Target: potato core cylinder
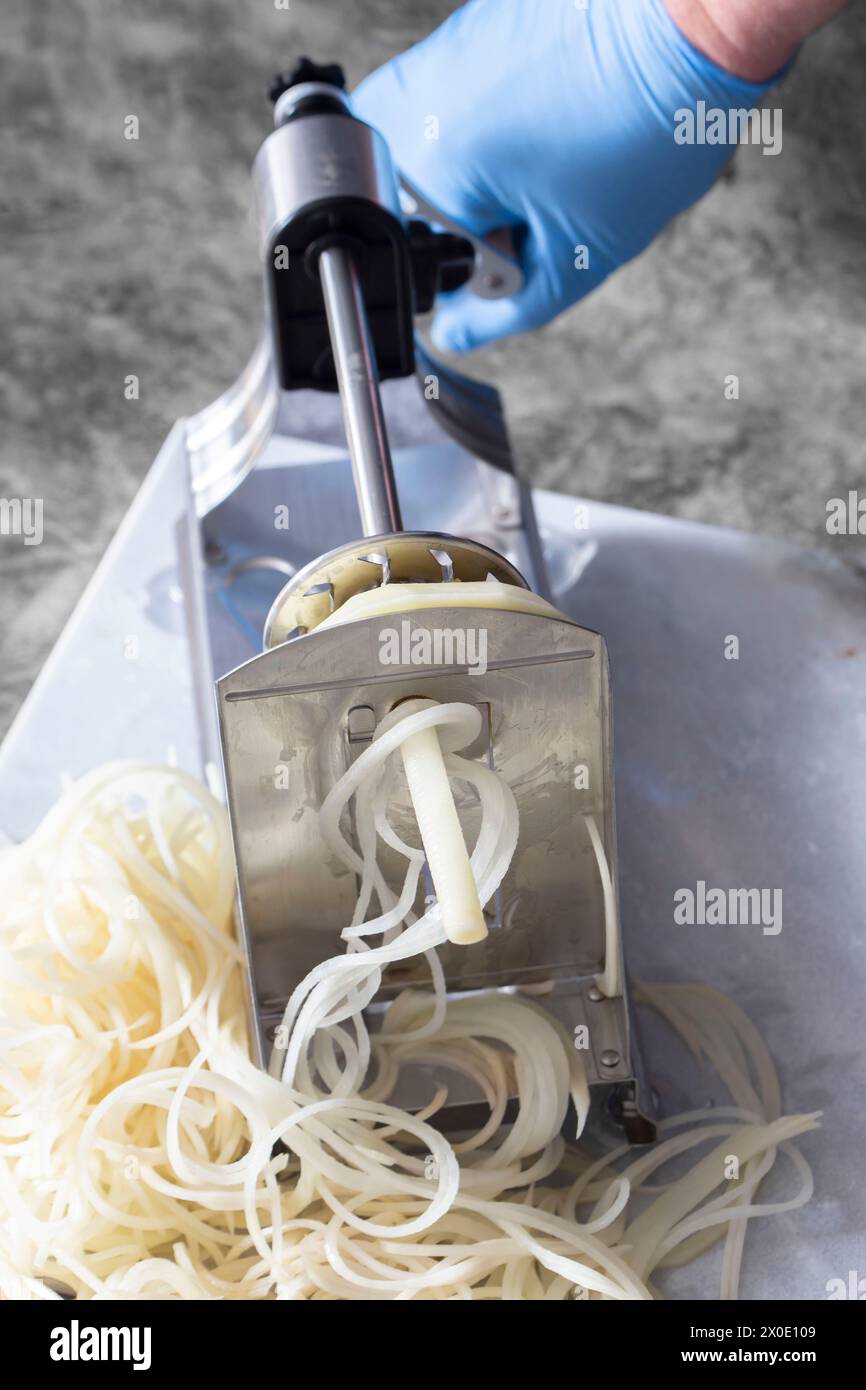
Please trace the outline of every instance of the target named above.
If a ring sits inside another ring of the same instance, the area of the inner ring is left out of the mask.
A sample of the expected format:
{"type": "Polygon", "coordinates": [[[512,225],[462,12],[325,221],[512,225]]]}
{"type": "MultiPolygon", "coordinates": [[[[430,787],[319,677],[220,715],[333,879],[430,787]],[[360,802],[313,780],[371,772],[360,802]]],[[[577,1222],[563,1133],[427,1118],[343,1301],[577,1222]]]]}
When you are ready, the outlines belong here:
{"type": "Polygon", "coordinates": [[[401,746],[403,763],[425,854],[441,914],[442,925],[449,941],[459,945],[469,945],[484,939],[488,932],[436,729],[431,727],[408,738],[401,746]]]}

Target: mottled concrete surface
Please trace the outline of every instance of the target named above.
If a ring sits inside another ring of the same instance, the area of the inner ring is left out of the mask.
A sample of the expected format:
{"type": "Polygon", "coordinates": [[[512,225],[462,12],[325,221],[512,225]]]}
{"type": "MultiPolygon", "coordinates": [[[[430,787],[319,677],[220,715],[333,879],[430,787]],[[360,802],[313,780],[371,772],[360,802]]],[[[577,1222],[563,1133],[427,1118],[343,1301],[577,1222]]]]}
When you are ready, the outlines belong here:
{"type": "MultiPolygon", "coordinates": [[[[45,498],[45,542],[36,548],[0,537],[0,731],[7,726],[174,419],[203,406],[232,380],[253,342],[259,317],[259,275],[252,228],[249,165],[269,122],[265,79],[300,51],[342,59],[354,81],[454,8],[447,0],[292,0],[287,12],[268,0],[160,0],[111,6],[100,0],[42,0],[5,16],[3,85],[2,319],[0,496],[45,498]],[[125,374],[141,377],[141,399],[124,400],[125,374]],[[140,140],[123,140],[126,115],[140,117],[140,140]]],[[[472,368],[503,387],[524,473],[544,485],[597,498],[826,545],[826,499],[863,482],[866,346],[866,164],[864,160],[866,13],[856,6],[809,46],[782,92],[786,143],[779,159],[741,150],[731,176],[638,262],[549,330],[476,356],[472,368]],[[725,401],[722,382],[730,372],[741,379],[741,401],[725,401]]],[[[855,560],[863,540],[832,541],[855,560]]]]}

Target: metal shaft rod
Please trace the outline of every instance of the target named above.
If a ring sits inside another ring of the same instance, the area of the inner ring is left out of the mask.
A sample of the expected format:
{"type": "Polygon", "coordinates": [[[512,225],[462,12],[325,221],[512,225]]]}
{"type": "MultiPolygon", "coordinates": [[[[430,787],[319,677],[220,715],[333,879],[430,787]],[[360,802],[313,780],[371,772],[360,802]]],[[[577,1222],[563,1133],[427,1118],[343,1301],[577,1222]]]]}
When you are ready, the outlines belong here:
{"type": "Polygon", "coordinates": [[[371,536],[402,530],[398,499],[380,394],[377,367],[357,270],[350,252],[339,246],[327,248],[319,257],[319,267],[353,473],[364,536],[371,536]]]}

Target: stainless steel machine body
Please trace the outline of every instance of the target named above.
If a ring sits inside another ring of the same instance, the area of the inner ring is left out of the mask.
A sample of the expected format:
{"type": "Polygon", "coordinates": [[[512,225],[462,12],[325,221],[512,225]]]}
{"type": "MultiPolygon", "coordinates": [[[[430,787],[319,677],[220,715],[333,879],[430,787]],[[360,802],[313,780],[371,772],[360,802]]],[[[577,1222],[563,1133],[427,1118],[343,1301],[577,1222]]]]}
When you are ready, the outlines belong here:
{"type": "MultiPolygon", "coordinates": [[[[512,473],[505,429],[496,395],[445,370],[416,348],[411,311],[431,286],[431,260],[491,293],[513,292],[517,268],[495,248],[468,248],[453,231],[432,234],[404,217],[384,141],[349,115],[343,96],[327,84],[307,81],[287,87],[275,103],[276,128],[254,164],[274,361],[267,363],[267,335],[240,388],[189,425],[187,437],[199,520],[187,537],[199,600],[198,645],[216,677],[220,735],[238,870],[240,916],[248,955],[255,1040],[263,1065],[290,993],[310,969],[337,951],[357,898],[356,880],[333,863],[319,831],[318,808],[388,710],[406,696],[469,701],[482,709],[484,734],[473,752],[502,774],[517,797],[521,829],[514,861],[488,913],[489,936],[475,948],[446,947],[442,953],[449,990],[514,988],[534,990],[570,1032],[587,1024],[587,1073],[635,1142],[652,1136],[642,1115],[629,1012],[623,989],[600,991],[610,952],[617,954],[612,976],[623,979],[619,932],[611,937],[602,884],[585,817],[594,817],[616,883],[616,853],[608,670],[604,639],[564,618],[477,608],[411,612],[414,632],[483,631],[488,646],[484,674],[460,664],[382,666],[377,654],[393,615],[316,629],[350,597],[384,584],[497,580],[502,584],[548,592],[530,505],[512,473]],[[334,509],[334,548],[298,566],[297,545],[310,531],[313,513],[333,508],[333,483],[320,467],[299,495],[296,471],[287,486],[273,471],[249,470],[262,444],[264,421],[298,400],[297,387],[340,391],[361,539],[348,540],[338,527],[346,508],[334,509]],[[447,515],[447,527],[403,530],[381,384],[405,377],[415,368],[422,429],[444,429],[467,446],[461,488],[433,476],[425,487],[426,515],[447,515]],[[270,598],[264,649],[238,663],[237,628],[254,641],[265,594],[270,598]],[[282,533],[272,528],[282,505],[287,523],[282,533]],[[200,539],[205,568],[195,562],[200,539]]],[[[387,975],[381,1001],[425,975],[411,966],[387,975]]],[[[421,1075],[402,1095],[406,1104],[423,1105],[430,1082],[421,1075]]],[[[411,839],[414,827],[409,801],[392,813],[411,839]]],[[[474,809],[466,803],[460,814],[471,836],[474,809]]],[[[460,1122],[459,1096],[447,1122],[460,1122]]]]}
{"type": "MultiPolygon", "coordinates": [[[[493,908],[490,935],[476,946],[440,948],[449,988],[465,989],[564,981],[590,990],[605,967],[604,911],[599,873],[582,816],[592,812],[602,827],[609,858],[616,861],[609,765],[610,730],[606,657],[601,639],[566,621],[480,609],[433,609],[411,615],[412,631],[434,634],[459,624],[486,628],[490,654],[485,675],[475,677],[467,667],[381,667],[381,634],[395,619],[377,618],[344,624],[281,644],[218,681],[225,761],[258,1013],[264,1035],[279,1023],[289,994],[305,973],[334,953],[341,929],[350,921],[357,897],[356,879],[334,862],[319,833],[317,806],[369,740],[370,732],[397,702],[414,696],[476,704],[484,716],[484,734],[467,755],[483,758],[501,774],[516,794],[521,820],[519,847],[493,908]],[[575,791],[575,768],[587,767],[588,791],[575,791]]],[[[592,1081],[622,1077],[626,1063],[625,1038],[619,1035],[617,1065],[605,1067],[594,1047],[587,1056],[592,1081]]],[[[392,819],[399,834],[412,834],[410,806],[392,807],[392,819]]],[[[424,961],[399,973],[399,986],[427,981],[424,961]]],[[[612,1044],[622,1000],[610,1000],[612,1023],[605,1041],[612,1044]]],[[[474,827],[470,802],[461,806],[470,836],[474,827]]]]}

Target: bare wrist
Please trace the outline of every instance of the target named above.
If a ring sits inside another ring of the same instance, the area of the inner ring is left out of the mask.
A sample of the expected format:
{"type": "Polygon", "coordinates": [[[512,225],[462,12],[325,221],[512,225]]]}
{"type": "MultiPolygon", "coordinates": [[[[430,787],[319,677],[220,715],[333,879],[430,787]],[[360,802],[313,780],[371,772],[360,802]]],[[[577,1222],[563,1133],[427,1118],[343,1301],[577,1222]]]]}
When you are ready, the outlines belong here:
{"type": "Polygon", "coordinates": [[[847,0],[665,0],[667,10],[676,25],[691,43],[720,66],[737,76],[753,82],[763,82],[771,78],[793,57],[801,43],[815,30],[845,7],[847,0]]]}

